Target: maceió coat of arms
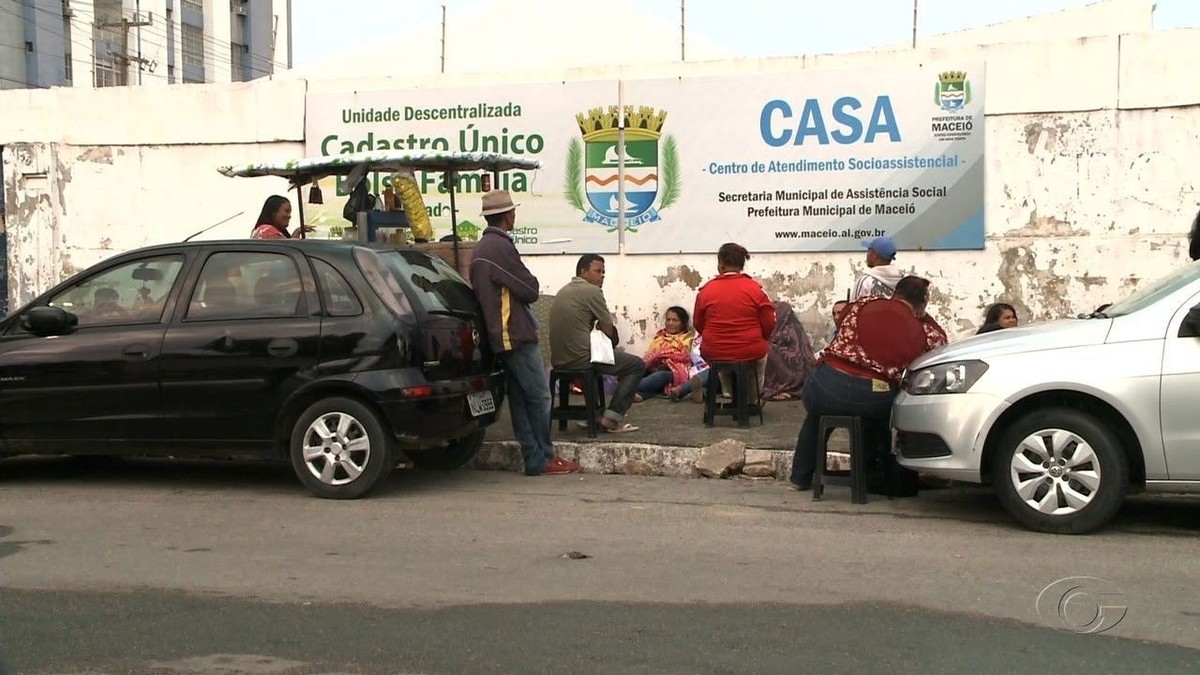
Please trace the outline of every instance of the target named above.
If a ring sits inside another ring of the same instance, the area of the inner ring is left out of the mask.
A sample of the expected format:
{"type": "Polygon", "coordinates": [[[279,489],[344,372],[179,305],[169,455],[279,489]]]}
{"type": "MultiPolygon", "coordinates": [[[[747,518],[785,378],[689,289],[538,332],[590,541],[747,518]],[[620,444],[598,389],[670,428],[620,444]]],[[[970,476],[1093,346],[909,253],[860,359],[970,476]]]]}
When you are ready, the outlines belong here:
{"type": "Polygon", "coordinates": [[[971,87],[965,71],[948,71],[939,74],[939,79],[935,87],[935,101],[945,112],[960,112],[971,100],[971,87]]]}
{"type": "Polygon", "coordinates": [[[680,190],[678,150],[673,136],[667,135],[664,139],[662,132],[667,113],[650,107],[625,106],[624,148],[620,142],[620,109],[615,105],[606,109],[596,108],[576,116],[582,138],[573,138],[568,147],[564,191],[567,201],[584,215],[584,222],[600,224],[611,232],[616,230],[623,214],[626,229],[633,232],[646,223],[660,220],[659,212],[669,207],[678,200],[680,190]],[[624,175],[622,196],[621,167],[624,175]]]}

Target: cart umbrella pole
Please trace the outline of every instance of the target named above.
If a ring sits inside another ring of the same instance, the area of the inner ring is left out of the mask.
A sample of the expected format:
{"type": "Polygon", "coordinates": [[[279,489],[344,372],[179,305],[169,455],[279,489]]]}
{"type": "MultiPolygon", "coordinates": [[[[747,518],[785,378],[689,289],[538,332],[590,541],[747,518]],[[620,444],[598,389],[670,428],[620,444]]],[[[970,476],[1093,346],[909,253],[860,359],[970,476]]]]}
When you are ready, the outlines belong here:
{"type": "Polygon", "coordinates": [[[456,271],[460,270],[459,250],[459,238],[457,232],[457,218],[455,180],[454,172],[449,170],[444,175],[448,189],[451,212],[452,236],[452,242],[454,253],[454,266],[456,271]]]}
{"type": "Polygon", "coordinates": [[[298,214],[300,225],[299,231],[301,240],[302,239],[306,238],[305,233],[304,200],[301,186],[298,181],[298,177],[297,175],[295,187],[297,192],[297,198],[298,214]]]}

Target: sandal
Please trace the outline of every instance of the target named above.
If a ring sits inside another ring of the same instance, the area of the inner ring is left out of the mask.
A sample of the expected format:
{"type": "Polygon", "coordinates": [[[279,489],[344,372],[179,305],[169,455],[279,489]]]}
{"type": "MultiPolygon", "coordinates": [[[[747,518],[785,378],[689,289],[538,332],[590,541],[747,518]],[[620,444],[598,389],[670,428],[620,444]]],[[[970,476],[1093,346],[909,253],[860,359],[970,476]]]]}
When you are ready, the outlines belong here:
{"type": "Polygon", "coordinates": [[[624,423],[615,428],[603,428],[608,433],[624,433],[638,431],[640,427],[627,423],[624,423]]]}

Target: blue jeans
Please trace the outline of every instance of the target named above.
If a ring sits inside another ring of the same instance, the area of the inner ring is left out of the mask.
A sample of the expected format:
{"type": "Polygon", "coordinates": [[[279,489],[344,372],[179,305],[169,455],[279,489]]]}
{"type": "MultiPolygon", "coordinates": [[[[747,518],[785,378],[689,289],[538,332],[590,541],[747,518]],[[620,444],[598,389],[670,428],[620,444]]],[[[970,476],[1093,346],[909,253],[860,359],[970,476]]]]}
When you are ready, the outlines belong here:
{"type": "Polygon", "coordinates": [[[646,399],[663,394],[665,387],[669,385],[673,382],[673,373],[669,370],[658,370],[647,375],[643,376],[637,388],[637,393],[646,399]]]}
{"type": "Polygon", "coordinates": [[[802,396],[806,413],[795,447],[790,482],[803,486],[811,483],[816,466],[818,444],[828,440],[819,438],[820,416],[825,415],[860,416],[864,423],[864,438],[869,452],[877,449],[884,433],[890,430],[891,407],[898,392],[893,391],[873,392],[872,380],[846,374],[826,364],[819,364],[805,383],[802,396]]]}
{"type": "Polygon", "coordinates": [[[521,447],[525,473],[533,475],[542,473],[555,454],[550,435],[550,424],[551,396],[539,346],[535,343],[517,345],[512,351],[503,352],[499,355],[505,367],[508,398],[514,434],[521,447]]]}

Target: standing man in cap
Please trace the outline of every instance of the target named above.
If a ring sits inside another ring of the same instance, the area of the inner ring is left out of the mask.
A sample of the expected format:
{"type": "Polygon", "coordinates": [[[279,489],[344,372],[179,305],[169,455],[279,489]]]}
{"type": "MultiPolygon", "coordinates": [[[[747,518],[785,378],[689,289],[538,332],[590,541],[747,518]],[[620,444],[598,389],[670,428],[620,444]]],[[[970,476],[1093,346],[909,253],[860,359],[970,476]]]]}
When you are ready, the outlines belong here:
{"type": "Polygon", "coordinates": [[[483,310],[491,345],[505,366],[507,390],[514,434],[521,447],[525,474],[529,476],[570,474],[579,471],[579,465],[556,456],[550,436],[551,396],[538,342],[537,325],[529,306],[540,296],[540,283],[525,265],[510,235],[516,221],[516,206],[507,190],[492,190],[482,196],[482,214],[488,223],[476,246],[469,270],[471,284],[483,310]]]}
{"type": "Polygon", "coordinates": [[[849,297],[850,302],[869,296],[891,297],[896,285],[905,275],[892,264],[897,252],[896,245],[890,237],[882,236],[863,242],[863,246],[867,249],[867,270],[857,278],[849,297]]]}

